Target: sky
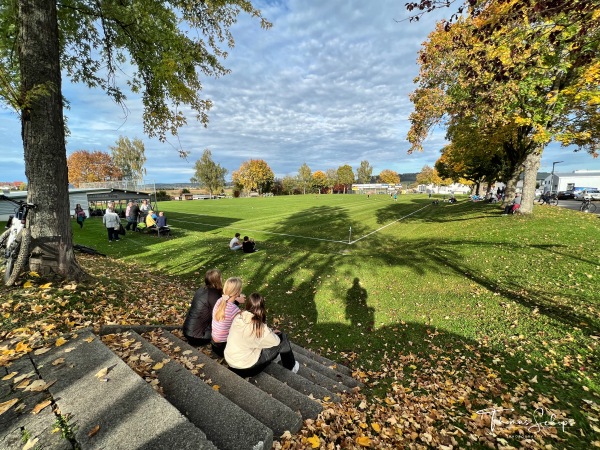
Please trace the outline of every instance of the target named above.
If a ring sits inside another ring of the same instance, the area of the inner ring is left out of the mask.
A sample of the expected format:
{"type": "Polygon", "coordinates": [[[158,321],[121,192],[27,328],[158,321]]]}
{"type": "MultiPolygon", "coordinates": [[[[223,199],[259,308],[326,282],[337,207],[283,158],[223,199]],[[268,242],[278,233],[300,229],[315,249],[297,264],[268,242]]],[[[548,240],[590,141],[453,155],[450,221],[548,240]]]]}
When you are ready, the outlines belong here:
{"type": "MultiPolygon", "coordinates": [[[[166,143],[147,138],[143,133],[141,100],[128,94],[127,113],[100,90],[92,90],[63,76],[63,94],[72,106],[66,112],[71,135],[67,139],[67,155],[78,150],[99,150],[108,152],[120,136],[143,139],[146,152],[146,181],[158,183],[188,182],[193,175],[193,166],[205,149],[211,149],[213,160],[229,170],[227,178],[248,159],[265,159],[277,177],[296,174],[304,162],[314,171],[335,168],[348,163],[356,170],[364,159],[372,165],[374,175],[387,168],[400,173],[418,172],[426,165],[433,166],[445,142],[443,129],[435,129],[425,143],[423,152],[407,154],[410,145],[406,139],[412,105],[408,97],[415,88],[413,81],[418,74],[417,53],[438,20],[448,16],[447,10],[426,15],[418,22],[408,22],[403,1],[379,0],[372,2],[361,0],[255,0],[254,4],[274,26],[268,30],[261,29],[258,20],[242,15],[232,29],[236,44],[223,64],[232,72],[218,79],[203,78],[203,98],[211,99],[214,105],[210,111],[208,129],[194,121],[193,115],[188,115],[188,125],[166,143]],[[180,159],[177,150],[180,146],[190,152],[188,159],[180,159]]],[[[0,113],[0,181],[25,181],[23,153],[18,116],[4,107],[0,113]]],[[[600,171],[600,159],[552,144],[544,152],[540,171],[550,172],[554,161],[563,161],[556,165],[556,173],[583,169],[600,171]]]]}

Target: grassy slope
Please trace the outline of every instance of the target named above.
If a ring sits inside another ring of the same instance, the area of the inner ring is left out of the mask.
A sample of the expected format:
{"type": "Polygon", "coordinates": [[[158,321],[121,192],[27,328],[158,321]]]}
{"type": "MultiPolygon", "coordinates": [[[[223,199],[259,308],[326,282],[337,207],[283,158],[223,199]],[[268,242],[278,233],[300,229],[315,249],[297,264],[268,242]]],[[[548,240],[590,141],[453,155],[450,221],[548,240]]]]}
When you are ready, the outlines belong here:
{"type": "MultiPolygon", "coordinates": [[[[427,356],[431,351],[432,332],[440,358],[454,359],[473,350],[477,360],[492,364],[500,354],[502,362],[497,368],[510,393],[524,380],[535,380],[534,392],[557,400],[553,406],[576,420],[569,446],[580,442],[584,449],[594,439],[583,400],[599,396],[598,369],[600,246],[597,217],[549,207],[537,207],[534,217],[500,216],[500,206],[466,202],[433,206],[425,196],[402,196],[397,203],[387,196],[305,196],[160,203],[175,231],[171,240],[139,234],[128,234],[122,242],[108,244],[100,219],[88,219],[82,231],[75,225],[74,240],[143,269],[169,274],[189,289],[199,286],[205,269],[219,267],[226,276],[242,276],[246,294],[256,290],[266,296],[271,320],[290,332],[297,342],[323,351],[335,359],[347,360],[361,370],[367,382],[375,380],[372,396],[383,395],[397,381],[381,375],[382,365],[411,353],[427,356]],[[229,251],[226,244],[236,231],[254,237],[261,252],[249,255],[229,251]],[[348,246],[350,226],[354,240],[409,214],[413,214],[348,246]]],[[[487,403],[498,400],[490,394],[487,403]]],[[[400,383],[410,385],[409,377],[400,383]]],[[[534,407],[528,402],[522,409],[534,407]]]]}

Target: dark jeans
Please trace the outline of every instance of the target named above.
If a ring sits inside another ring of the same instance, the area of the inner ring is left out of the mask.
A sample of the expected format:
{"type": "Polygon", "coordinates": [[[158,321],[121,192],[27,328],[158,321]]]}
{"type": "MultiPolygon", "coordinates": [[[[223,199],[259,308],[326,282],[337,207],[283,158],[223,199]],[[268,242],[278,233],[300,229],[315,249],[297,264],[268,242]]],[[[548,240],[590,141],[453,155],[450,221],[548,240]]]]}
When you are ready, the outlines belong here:
{"type": "Polygon", "coordinates": [[[209,326],[201,337],[193,337],[185,335],[185,337],[188,343],[193,346],[203,346],[209,343],[211,343],[211,327],[209,326]]]}
{"type": "Polygon", "coordinates": [[[115,240],[116,241],[120,240],[119,239],[119,230],[115,230],[115,229],[111,227],[112,228],[107,228],[108,233],[108,237],[109,241],[115,240]]]}
{"type": "Polygon", "coordinates": [[[283,367],[289,370],[292,370],[296,362],[292,349],[287,336],[285,333],[276,333],[280,339],[280,343],[278,346],[262,349],[258,361],[251,367],[244,369],[229,368],[234,372],[243,377],[248,377],[255,376],[263,370],[280,354],[283,367]]]}
{"type": "Polygon", "coordinates": [[[137,219],[135,218],[128,218],[127,221],[128,222],[125,228],[126,230],[130,230],[130,228],[135,232],[137,228],[137,219]]]}
{"type": "Polygon", "coordinates": [[[212,350],[216,355],[220,357],[224,357],[224,351],[226,346],[226,342],[216,342],[211,339],[211,346],[212,350]]]}

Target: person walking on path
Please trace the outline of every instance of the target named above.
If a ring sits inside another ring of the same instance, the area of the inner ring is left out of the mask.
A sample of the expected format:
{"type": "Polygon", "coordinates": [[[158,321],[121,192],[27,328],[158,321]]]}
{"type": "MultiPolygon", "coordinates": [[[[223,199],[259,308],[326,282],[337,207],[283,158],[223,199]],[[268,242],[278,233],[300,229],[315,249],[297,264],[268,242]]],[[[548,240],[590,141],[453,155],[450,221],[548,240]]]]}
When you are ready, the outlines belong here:
{"type": "Polygon", "coordinates": [[[77,204],[75,208],[75,213],[77,222],[82,230],[84,222],[85,221],[86,217],[85,211],[83,209],[80,204],[77,204]]]}

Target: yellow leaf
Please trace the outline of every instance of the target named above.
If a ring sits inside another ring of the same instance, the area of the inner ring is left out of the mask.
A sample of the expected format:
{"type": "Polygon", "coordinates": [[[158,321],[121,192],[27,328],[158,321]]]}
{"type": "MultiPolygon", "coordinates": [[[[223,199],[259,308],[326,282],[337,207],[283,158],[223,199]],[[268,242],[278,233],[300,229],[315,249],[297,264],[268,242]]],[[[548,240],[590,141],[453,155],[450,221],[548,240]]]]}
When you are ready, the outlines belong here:
{"type": "Polygon", "coordinates": [[[15,350],[16,352],[21,353],[27,353],[32,351],[32,349],[24,342],[20,342],[16,345],[15,350]]]}
{"type": "Polygon", "coordinates": [[[48,347],[42,347],[44,348],[37,349],[34,353],[34,355],[40,355],[45,353],[52,349],[48,347]]]}
{"type": "Polygon", "coordinates": [[[312,448],[318,448],[320,445],[320,440],[318,436],[314,435],[310,438],[307,438],[307,441],[311,444],[312,448]]]}
{"type": "Polygon", "coordinates": [[[486,392],[487,390],[487,388],[482,385],[481,385],[477,388],[481,391],[486,392]]]}
{"type": "Polygon", "coordinates": [[[56,340],[55,345],[57,347],[64,345],[67,341],[67,340],[62,337],[60,337],[56,340]]]}
{"type": "Polygon", "coordinates": [[[0,415],[7,411],[15,404],[20,400],[16,398],[3,402],[4,403],[0,403],[0,415]]]}
{"type": "Polygon", "coordinates": [[[95,377],[100,378],[101,378],[105,377],[108,373],[108,367],[106,367],[102,369],[95,374],[95,377]]]}
{"type": "Polygon", "coordinates": [[[2,381],[9,380],[15,376],[18,372],[12,372],[6,375],[2,378],[2,381]]]}
{"type": "Polygon", "coordinates": [[[161,370],[159,369],[163,368],[164,364],[161,362],[157,363],[151,368],[154,370],[161,370]]]}
{"type": "Polygon", "coordinates": [[[418,368],[414,365],[410,365],[409,367],[414,370],[415,370],[418,368]]]}
{"type": "Polygon", "coordinates": [[[36,272],[34,271],[30,271],[29,274],[29,276],[36,277],[40,277],[40,275],[36,272]]]}
{"type": "Polygon", "coordinates": [[[218,391],[219,391],[220,387],[219,385],[214,385],[212,386],[213,390],[218,391]]]}
{"type": "Polygon", "coordinates": [[[52,283],[53,282],[50,282],[42,285],[40,285],[40,289],[49,289],[51,287],[52,283]]]}
{"type": "Polygon", "coordinates": [[[32,413],[32,414],[36,415],[37,414],[45,408],[51,404],[51,399],[50,401],[49,399],[39,403],[33,408],[32,413]]]}
{"type": "Polygon", "coordinates": [[[63,363],[65,359],[63,358],[59,358],[55,360],[52,363],[53,366],[59,365],[63,363]]]}
{"type": "Polygon", "coordinates": [[[368,437],[364,436],[363,436],[356,438],[356,443],[361,446],[366,447],[372,446],[371,445],[371,441],[368,437]]]}
{"type": "Polygon", "coordinates": [[[322,399],[325,401],[329,401],[330,399],[330,397],[328,396],[326,396],[322,399]]]}
{"type": "Polygon", "coordinates": [[[379,424],[377,423],[372,423],[371,426],[375,432],[376,431],[378,434],[381,430],[381,428],[379,424]]]}
{"type": "Polygon", "coordinates": [[[480,415],[474,412],[471,416],[471,419],[474,420],[478,418],[479,416],[480,415]]]}
{"type": "Polygon", "coordinates": [[[92,343],[90,342],[94,341],[95,338],[92,336],[83,340],[89,343],[92,343]]]}
{"type": "Polygon", "coordinates": [[[28,450],[33,449],[39,440],[39,438],[35,438],[33,439],[29,438],[23,447],[22,450],[28,450]]]}
{"type": "Polygon", "coordinates": [[[365,429],[369,426],[366,423],[362,422],[358,425],[363,429],[365,429]]]}
{"type": "Polygon", "coordinates": [[[26,288],[30,288],[33,287],[33,283],[29,280],[27,280],[23,285],[22,287],[26,289],[26,288]]]}

